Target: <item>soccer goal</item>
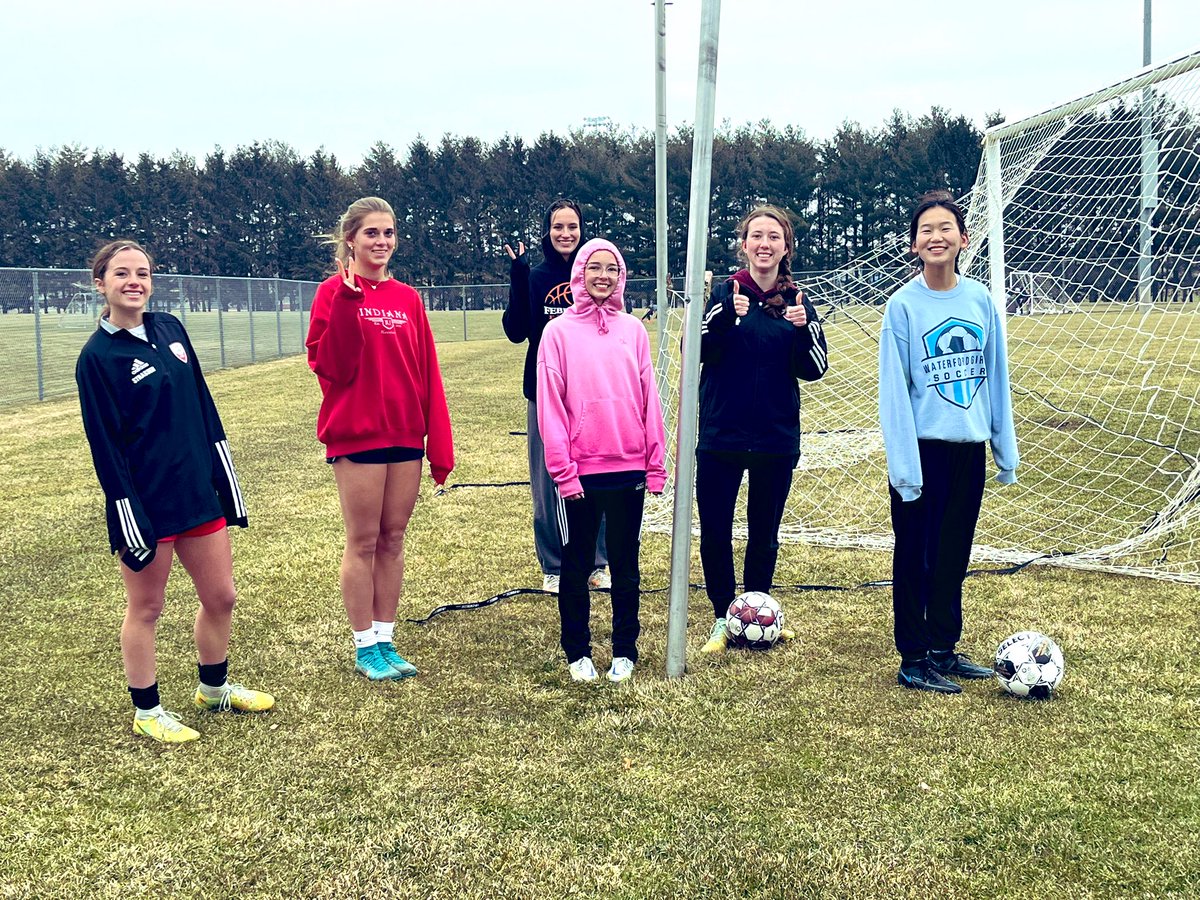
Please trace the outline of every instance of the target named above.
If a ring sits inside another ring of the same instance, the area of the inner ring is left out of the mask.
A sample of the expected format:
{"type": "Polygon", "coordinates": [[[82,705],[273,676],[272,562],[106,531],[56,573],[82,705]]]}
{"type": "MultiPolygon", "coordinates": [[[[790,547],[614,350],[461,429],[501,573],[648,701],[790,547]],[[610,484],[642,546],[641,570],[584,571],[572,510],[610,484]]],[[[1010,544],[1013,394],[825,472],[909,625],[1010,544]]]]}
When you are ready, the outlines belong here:
{"type": "MultiPolygon", "coordinates": [[[[961,260],[964,272],[988,285],[1006,317],[1018,438],[1022,459],[1018,485],[1005,488],[990,480],[976,537],[976,561],[1015,562],[1041,557],[1051,563],[1200,583],[1200,51],[1024,120],[988,131],[976,184],[966,198],[970,247],[961,260]]],[[[907,222],[898,222],[891,248],[805,285],[825,320],[832,366],[823,381],[802,387],[802,452],[783,529],[783,540],[886,550],[891,544],[883,444],[877,423],[877,356],[883,302],[913,273],[907,254],[907,222]]],[[[671,434],[678,404],[681,310],[670,310],[663,385],[671,434]]],[[[647,505],[647,528],[669,531],[672,509],[669,494],[647,505]]]]}
{"type": "Polygon", "coordinates": [[[1075,312],[1080,308],[1078,299],[1072,293],[1072,285],[1062,284],[1054,273],[1013,271],[1008,274],[1009,293],[1007,299],[1007,312],[1012,315],[1055,314],[1075,312]]]}

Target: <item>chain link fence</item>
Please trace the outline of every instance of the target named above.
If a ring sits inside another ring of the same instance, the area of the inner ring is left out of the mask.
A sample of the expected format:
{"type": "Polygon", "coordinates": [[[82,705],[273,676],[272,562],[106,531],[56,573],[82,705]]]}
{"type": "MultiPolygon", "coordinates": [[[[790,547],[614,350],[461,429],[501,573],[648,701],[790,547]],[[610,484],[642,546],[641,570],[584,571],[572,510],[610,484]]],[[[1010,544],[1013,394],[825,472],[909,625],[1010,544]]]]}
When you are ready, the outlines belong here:
{"type": "MultiPolygon", "coordinates": [[[[80,349],[96,328],[102,299],[92,288],[90,270],[0,268],[0,407],[71,395],[75,392],[74,368],[80,349]]],[[[209,371],[304,353],[311,303],[318,283],[308,281],[156,274],[149,310],[171,312],[184,322],[204,368],[209,371]]],[[[503,339],[501,317],[508,300],[508,284],[487,284],[416,286],[426,305],[435,341],[503,339]]],[[[654,304],[655,279],[630,279],[626,287],[627,310],[647,309],[654,304]]]]}

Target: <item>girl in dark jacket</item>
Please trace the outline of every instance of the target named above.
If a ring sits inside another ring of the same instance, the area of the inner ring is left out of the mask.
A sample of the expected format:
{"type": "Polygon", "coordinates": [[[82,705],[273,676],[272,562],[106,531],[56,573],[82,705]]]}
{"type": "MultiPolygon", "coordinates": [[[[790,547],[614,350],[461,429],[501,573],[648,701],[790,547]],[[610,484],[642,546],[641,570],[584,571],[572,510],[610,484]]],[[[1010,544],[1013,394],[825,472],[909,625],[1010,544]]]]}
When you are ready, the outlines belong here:
{"type": "Polygon", "coordinates": [[[714,287],[702,323],[699,438],[697,445],[696,492],[701,534],[700,548],[707,593],[713,605],[715,621],[702,653],[720,652],[726,648],[725,616],[736,591],[732,545],[733,511],[744,474],[748,472],[747,535],[743,580],[746,591],[770,592],[778,551],[778,531],[799,454],[799,379],[811,381],[821,378],[827,369],[827,343],[812,305],[791,279],[790,264],[796,243],[789,215],[770,205],[753,209],[738,225],[739,255],[748,266],[714,287]]]}
{"type": "Polygon", "coordinates": [[[99,327],[81,351],[76,370],[84,427],[105,499],[111,550],[121,553],[121,572],[128,598],[121,634],[122,655],[135,712],[133,732],[167,744],[191,741],[200,735],[160,705],[156,675],[156,623],[162,611],[173,555],[177,555],[194,583],[201,604],[193,627],[199,662],[199,685],[192,700],[202,710],[264,711],[274,706],[273,696],[227,682],[227,657],[235,595],[228,524],[247,525],[246,511],[225,434],[193,348],[181,322],[171,314],[144,311],[152,293],[151,256],[134,241],[117,241],[104,246],[92,260],[94,286],[106,299],[99,327]]]}
{"type": "MultiPolygon", "coordinates": [[[[533,508],[533,525],[536,554],[543,574],[543,590],[558,594],[563,552],[554,482],[546,468],[543,443],[539,432],[536,401],[536,365],[542,333],[549,322],[569,309],[573,302],[570,287],[572,267],[577,251],[584,241],[582,212],[574,201],[560,197],[551,204],[545,215],[541,245],[545,260],[531,269],[523,241],[516,250],[506,243],[505,248],[511,260],[509,302],[502,319],[505,334],[512,343],[528,342],[523,379],[523,392],[527,402],[527,445],[533,508]]],[[[593,571],[588,581],[591,588],[610,588],[603,522],[597,542],[593,571]]]]}

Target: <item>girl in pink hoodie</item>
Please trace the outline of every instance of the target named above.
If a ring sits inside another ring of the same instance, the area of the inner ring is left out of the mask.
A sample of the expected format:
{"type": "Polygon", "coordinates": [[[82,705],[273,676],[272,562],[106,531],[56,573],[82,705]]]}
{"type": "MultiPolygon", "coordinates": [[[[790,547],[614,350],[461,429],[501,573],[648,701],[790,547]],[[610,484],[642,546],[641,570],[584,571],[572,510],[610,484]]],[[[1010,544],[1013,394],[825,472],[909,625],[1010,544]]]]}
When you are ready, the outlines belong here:
{"type": "Polygon", "coordinates": [[[667,477],[664,465],[665,434],[647,333],[641,322],[624,311],[625,263],[615,245],[596,238],[583,245],[573,262],[571,284],[574,306],[546,326],[537,356],[537,421],[545,447],[546,465],[558,491],[558,520],[564,547],[558,600],[561,619],[561,641],[574,681],[594,681],[598,676],[591,657],[588,580],[601,516],[606,520],[613,612],[612,640],[613,658],[607,677],[615,683],[630,678],[637,658],[636,640],[639,633],[640,572],[638,560],[644,493],[661,494],[667,477]]]}

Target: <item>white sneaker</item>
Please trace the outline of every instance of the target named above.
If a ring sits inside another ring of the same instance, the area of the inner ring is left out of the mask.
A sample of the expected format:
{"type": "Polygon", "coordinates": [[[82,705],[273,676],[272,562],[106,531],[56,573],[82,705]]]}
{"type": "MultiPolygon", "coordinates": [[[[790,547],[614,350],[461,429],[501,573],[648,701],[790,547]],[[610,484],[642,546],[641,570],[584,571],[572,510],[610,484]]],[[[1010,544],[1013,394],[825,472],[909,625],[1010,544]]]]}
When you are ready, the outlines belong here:
{"type": "Polygon", "coordinates": [[[611,578],[608,569],[604,567],[597,567],[590,575],[588,581],[589,589],[611,589],[612,585],[611,578]]]}
{"type": "Polygon", "coordinates": [[[617,657],[613,659],[610,669],[607,674],[607,679],[611,682],[617,683],[628,679],[632,676],[635,664],[634,661],[626,657],[617,657]]]}
{"type": "Polygon", "coordinates": [[[542,590],[550,593],[559,594],[559,589],[560,575],[544,574],[543,579],[542,590]]]}
{"type": "Polygon", "coordinates": [[[569,669],[572,679],[577,682],[589,682],[594,681],[598,678],[598,674],[590,657],[583,657],[570,664],[569,669]]]}

